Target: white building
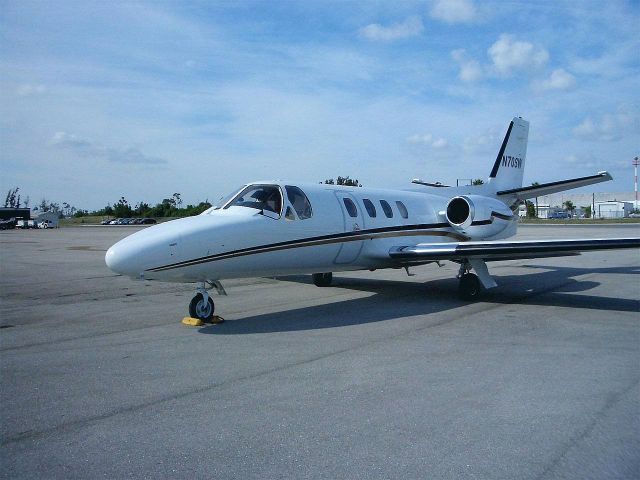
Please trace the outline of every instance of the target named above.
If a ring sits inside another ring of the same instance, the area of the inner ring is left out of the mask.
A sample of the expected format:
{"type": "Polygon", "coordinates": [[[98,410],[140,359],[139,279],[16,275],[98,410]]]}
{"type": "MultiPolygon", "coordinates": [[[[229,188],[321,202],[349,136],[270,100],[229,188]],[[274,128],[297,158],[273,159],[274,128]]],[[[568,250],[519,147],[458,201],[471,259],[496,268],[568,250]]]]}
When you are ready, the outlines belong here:
{"type": "Polygon", "coordinates": [[[59,228],[59,212],[43,212],[35,216],[34,220],[38,225],[40,227],[44,226],[43,224],[46,222],[48,228],[59,228]]]}
{"type": "Polygon", "coordinates": [[[624,218],[629,217],[629,214],[633,212],[633,202],[615,201],[608,201],[604,202],[596,202],[595,205],[594,218],[624,218]]]}
{"type": "MultiPolygon", "coordinates": [[[[554,214],[566,211],[562,207],[556,206],[552,206],[545,204],[540,204],[539,202],[537,210],[537,218],[545,219],[548,218],[554,214]]],[[[520,204],[518,214],[521,217],[526,217],[526,206],[520,204]]],[[[534,205],[535,210],[535,204],[533,201],[534,205]]]]}

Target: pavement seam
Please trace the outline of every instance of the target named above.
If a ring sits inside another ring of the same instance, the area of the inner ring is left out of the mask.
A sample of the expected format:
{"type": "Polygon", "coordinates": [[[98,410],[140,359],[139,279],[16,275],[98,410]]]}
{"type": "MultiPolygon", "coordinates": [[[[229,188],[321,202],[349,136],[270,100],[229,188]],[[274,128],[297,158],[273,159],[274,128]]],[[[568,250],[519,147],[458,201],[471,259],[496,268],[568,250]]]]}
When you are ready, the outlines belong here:
{"type": "MultiPolygon", "coordinates": [[[[48,345],[55,345],[71,341],[105,337],[125,333],[129,333],[159,327],[165,327],[175,325],[177,321],[172,321],[166,323],[156,324],[120,330],[109,332],[105,332],[97,334],[90,334],[63,338],[50,341],[34,342],[29,344],[0,348],[0,353],[9,352],[48,345]]],[[[323,300],[327,298],[331,299],[348,296],[348,293],[338,293],[326,297],[322,297],[323,300]]],[[[230,315],[237,315],[249,313],[257,309],[250,309],[230,313],[230,315]]],[[[272,306],[285,306],[298,303],[308,302],[308,300],[304,300],[299,302],[276,304],[272,306]]],[[[337,302],[320,303],[320,305],[330,305],[337,302]]],[[[49,352],[52,350],[45,350],[49,352]]]]}
{"type": "MultiPolygon", "coordinates": [[[[0,441],[0,448],[8,445],[44,437],[55,432],[66,432],[105,420],[109,418],[142,410],[146,408],[224,387],[231,386],[239,383],[304,365],[309,364],[348,352],[363,349],[378,344],[403,338],[429,329],[465,319],[470,316],[507,306],[501,303],[487,303],[485,308],[472,308],[460,315],[434,323],[411,329],[389,337],[380,338],[375,340],[336,351],[317,356],[290,364],[244,376],[196,388],[128,407],[107,412],[103,414],[72,421],[38,431],[31,431],[9,437],[0,441]]],[[[530,294],[524,294],[521,299],[542,295],[568,284],[572,283],[571,279],[561,284],[548,287],[542,290],[535,291],[530,294]]],[[[467,303],[450,310],[454,311],[462,307],[479,305],[476,303],[467,303]]]]}
{"type": "Polygon", "coordinates": [[[571,450],[577,446],[580,442],[593,432],[598,424],[610,410],[635,388],[640,384],[640,376],[624,389],[609,396],[603,407],[594,414],[592,420],[582,429],[576,432],[562,447],[560,452],[551,462],[535,479],[540,480],[546,478],[555,469],[571,450]]]}

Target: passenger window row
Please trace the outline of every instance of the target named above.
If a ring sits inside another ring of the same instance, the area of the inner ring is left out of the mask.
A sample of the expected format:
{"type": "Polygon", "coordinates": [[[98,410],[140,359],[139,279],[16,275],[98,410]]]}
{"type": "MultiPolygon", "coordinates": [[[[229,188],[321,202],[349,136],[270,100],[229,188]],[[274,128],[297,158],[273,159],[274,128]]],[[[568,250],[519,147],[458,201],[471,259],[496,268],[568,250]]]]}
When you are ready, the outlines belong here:
{"type": "MultiPolygon", "coordinates": [[[[351,199],[345,197],[343,200],[345,207],[349,215],[354,218],[358,216],[357,207],[351,199]]],[[[377,216],[376,208],[373,202],[369,199],[365,199],[362,200],[369,217],[374,218],[377,216]]],[[[393,210],[390,204],[385,200],[380,200],[379,202],[382,209],[387,218],[393,218],[393,210]]],[[[407,220],[408,216],[408,211],[405,205],[400,201],[395,201],[396,205],[401,217],[407,220]]]]}

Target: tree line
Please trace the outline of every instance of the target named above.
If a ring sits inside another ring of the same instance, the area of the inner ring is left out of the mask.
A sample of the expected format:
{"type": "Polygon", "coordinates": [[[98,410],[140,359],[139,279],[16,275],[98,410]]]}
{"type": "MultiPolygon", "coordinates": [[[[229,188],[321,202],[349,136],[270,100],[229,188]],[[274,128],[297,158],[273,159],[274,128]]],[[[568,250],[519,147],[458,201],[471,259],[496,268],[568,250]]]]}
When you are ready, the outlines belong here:
{"type": "MultiPolygon", "coordinates": [[[[60,218],[71,217],[79,218],[87,216],[94,216],[126,218],[133,217],[149,217],[153,218],[166,217],[185,217],[199,214],[212,206],[207,200],[194,205],[189,204],[183,207],[183,201],[180,193],[176,192],[171,197],[163,199],[160,203],[153,205],[141,201],[133,206],[123,195],[117,202],[108,204],[101,209],[90,211],[86,209],[78,208],[66,202],[59,203],[51,202],[44,198],[38,204],[33,206],[34,212],[57,212],[60,218]]],[[[28,195],[23,201],[19,193],[20,188],[16,187],[7,191],[4,207],[17,208],[29,208],[30,202],[28,195]]]]}

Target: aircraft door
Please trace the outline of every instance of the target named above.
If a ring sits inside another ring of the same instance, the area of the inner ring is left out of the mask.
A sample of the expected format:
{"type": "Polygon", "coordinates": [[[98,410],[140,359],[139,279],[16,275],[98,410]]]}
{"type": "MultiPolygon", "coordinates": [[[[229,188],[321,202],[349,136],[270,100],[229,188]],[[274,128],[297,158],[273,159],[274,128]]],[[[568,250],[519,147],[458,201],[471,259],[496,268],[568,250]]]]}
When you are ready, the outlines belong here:
{"type": "MultiPolygon", "coordinates": [[[[358,204],[355,198],[350,193],[336,191],[335,194],[340,205],[343,214],[344,226],[344,232],[347,233],[361,231],[364,227],[364,218],[362,209],[358,204]]],[[[355,241],[350,241],[342,243],[334,262],[336,264],[350,264],[357,260],[362,250],[364,241],[360,240],[355,241]]]]}

